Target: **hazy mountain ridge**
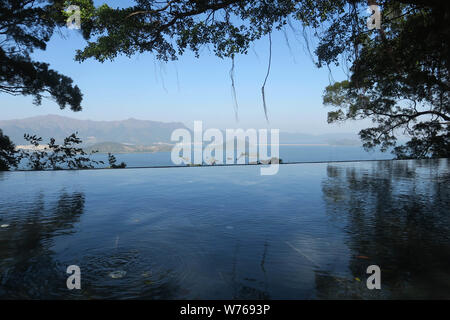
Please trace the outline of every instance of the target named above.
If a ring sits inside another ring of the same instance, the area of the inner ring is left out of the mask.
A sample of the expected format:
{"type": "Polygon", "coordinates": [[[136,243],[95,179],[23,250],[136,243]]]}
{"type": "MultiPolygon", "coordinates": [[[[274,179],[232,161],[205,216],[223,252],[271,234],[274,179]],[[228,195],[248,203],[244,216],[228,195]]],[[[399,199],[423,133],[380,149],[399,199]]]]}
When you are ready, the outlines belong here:
{"type": "Polygon", "coordinates": [[[11,139],[16,145],[28,144],[23,138],[24,133],[35,134],[43,138],[44,143],[52,136],[60,143],[64,137],[78,131],[78,136],[82,139],[85,145],[91,145],[106,142],[113,142],[134,145],[152,145],[160,142],[165,143],[169,143],[171,134],[175,129],[182,128],[187,128],[183,123],[179,122],[166,123],[162,122],[145,120],[130,119],[119,121],[103,121],[81,120],[54,115],[42,116],[13,120],[0,120],[0,127],[11,139]]]}
{"type": "Polygon", "coordinates": [[[88,152],[96,151],[100,153],[134,153],[157,152],[167,152],[172,150],[173,145],[169,144],[157,144],[148,146],[146,145],[133,145],[125,144],[114,142],[104,142],[98,143],[84,148],[85,151],[88,152]]]}
{"type": "MultiPolygon", "coordinates": [[[[103,152],[145,152],[168,151],[168,144],[174,144],[169,138],[175,129],[183,128],[193,132],[181,122],[164,123],[156,121],[131,119],[116,121],[103,121],[81,120],[54,115],[47,115],[15,120],[0,120],[0,127],[7,136],[17,145],[25,145],[29,144],[23,138],[24,133],[34,134],[43,138],[43,143],[48,142],[49,138],[54,137],[59,143],[65,137],[77,131],[86,148],[103,152]]],[[[305,144],[357,146],[361,144],[357,135],[349,133],[328,134],[314,135],[310,134],[285,132],[280,131],[280,144],[305,144]]],[[[225,136],[225,131],[221,130],[225,136]]]]}
{"type": "Polygon", "coordinates": [[[318,144],[337,145],[356,146],[360,146],[361,143],[357,134],[349,133],[343,133],[323,134],[317,135],[300,133],[280,132],[280,144],[318,144]]]}

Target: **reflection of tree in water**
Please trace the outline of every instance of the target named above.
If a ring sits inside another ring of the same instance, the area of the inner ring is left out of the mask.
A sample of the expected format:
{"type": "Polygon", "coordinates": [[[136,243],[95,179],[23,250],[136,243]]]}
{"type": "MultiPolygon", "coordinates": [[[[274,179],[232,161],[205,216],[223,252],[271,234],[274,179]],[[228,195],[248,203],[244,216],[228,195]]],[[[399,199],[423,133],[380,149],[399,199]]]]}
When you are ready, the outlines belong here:
{"type": "MultiPolygon", "coordinates": [[[[70,194],[63,191],[51,209],[46,209],[43,194],[39,195],[38,199],[32,202],[27,211],[22,208],[30,203],[31,199],[22,199],[20,214],[15,213],[15,218],[9,227],[0,233],[0,298],[23,298],[58,297],[54,290],[65,284],[66,275],[64,266],[60,266],[53,258],[53,253],[50,248],[53,244],[53,238],[57,236],[72,233],[74,224],[78,221],[83,211],[85,199],[83,193],[76,192],[70,194]]],[[[12,214],[3,211],[2,214],[12,214]]]]}
{"type": "Polygon", "coordinates": [[[176,278],[170,270],[166,270],[163,266],[150,276],[143,277],[143,271],[147,271],[147,265],[142,265],[142,257],[138,250],[131,249],[115,250],[102,249],[95,254],[87,254],[83,252],[77,252],[74,263],[81,267],[82,281],[82,290],[68,290],[66,286],[67,275],[66,270],[68,264],[59,260],[58,252],[52,251],[53,245],[58,243],[56,237],[74,234],[78,231],[74,227],[83,213],[85,204],[85,195],[80,192],[61,192],[54,203],[50,203],[44,199],[44,194],[40,194],[36,199],[22,199],[21,203],[14,204],[15,199],[11,199],[11,203],[6,203],[0,210],[0,217],[7,217],[10,225],[6,228],[2,228],[0,235],[0,299],[12,299],[16,298],[35,299],[82,298],[150,298],[171,299],[179,292],[179,286],[176,278]],[[116,280],[110,278],[107,273],[122,267],[130,272],[124,279],[116,280]]]}
{"type": "Polygon", "coordinates": [[[261,272],[262,270],[264,281],[258,281],[257,279],[251,278],[238,279],[237,272],[237,265],[239,250],[239,244],[236,244],[235,250],[233,256],[231,276],[230,280],[233,291],[233,299],[249,299],[266,300],[271,298],[268,292],[268,281],[266,272],[265,267],[265,261],[267,253],[269,243],[265,242],[260,264],[261,272]]]}
{"type": "MultiPolygon", "coordinates": [[[[351,167],[335,165],[327,165],[327,179],[323,181],[322,188],[330,219],[342,224],[347,235],[347,243],[352,253],[349,266],[351,273],[362,280],[359,287],[365,287],[366,267],[372,264],[380,265],[382,275],[382,294],[392,297],[427,298],[450,298],[450,250],[449,177],[447,160],[433,161],[418,161],[376,162],[370,167],[351,167]]],[[[328,282],[333,283],[327,276],[317,274],[317,288],[320,295],[348,296],[359,295],[355,290],[344,293],[350,286],[343,280],[338,280],[328,287],[322,284],[328,282]],[[339,293],[338,287],[343,288],[339,293]]],[[[366,288],[362,294],[370,297],[366,288]]]]}

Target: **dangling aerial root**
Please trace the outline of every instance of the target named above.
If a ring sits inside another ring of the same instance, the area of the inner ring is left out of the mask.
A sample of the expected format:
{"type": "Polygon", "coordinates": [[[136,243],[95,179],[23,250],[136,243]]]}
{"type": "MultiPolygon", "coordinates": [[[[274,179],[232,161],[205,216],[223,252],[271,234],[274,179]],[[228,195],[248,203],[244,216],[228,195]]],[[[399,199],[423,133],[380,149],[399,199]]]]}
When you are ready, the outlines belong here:
{"type": "Polygon", "coordinates": [[[230,70],[231,85],[232,93],[233,100],[234,104],[235,117],[237,122],[239,121],[238,114],[238,105],[236,91],[235,87],[234,70],[235,66],[234,55],[232,57],[232,66],[230,70]]]}
{"type": "Polygon", "coordinates": [[[267,113],[267,108],[265,96],[265,87],[268,77],[270,73],[271,64],[272,56],[272,43],[271,34],[269,31],[269,60],[267,72],[264,82],[261,89],[262,92],[263,104],[266,121],[269,122],[268,116],[267,113]]]}

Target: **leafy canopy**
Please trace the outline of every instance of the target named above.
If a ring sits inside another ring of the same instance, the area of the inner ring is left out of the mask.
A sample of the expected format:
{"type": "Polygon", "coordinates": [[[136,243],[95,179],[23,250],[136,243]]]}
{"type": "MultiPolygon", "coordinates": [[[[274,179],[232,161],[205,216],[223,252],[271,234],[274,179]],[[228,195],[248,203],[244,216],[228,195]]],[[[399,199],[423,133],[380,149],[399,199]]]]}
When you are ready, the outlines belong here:
{"type": "Polygon", "coordinates": [[[376,126],[362,130],[360,134],[366,148],[381,146],[382,150],[392,148],[398,158],[450,157],[450,137],[449,133],[450,115],[449,93],[450,83],[449,65],[450,13],[448,2],[435,2],[409,1],[413,4],[406,4],[401,1],[385,1],[381,3],[384,12],[382,30],[375,32],[368,32],[355,27],[345,34],[339,33],[339,30],[346,29],[345,20],[337,20],[335,28],[327,31],[316,51],[321,63],[339,63],[338,54],[350,50],[351,74],[348,80],[332,84],[325,89],[324,104],[335,107],[335,111],[329,112],[328,119],[330,123],[349,120],[370,119],[376,126]],[[399,135],[410,139],[405,145],[397,146],[397,140],[399,135]]]}
{"type": "Polygon", "coordinates": [[[9,138],[8,136],[4,135],[1,129],[0,130],[0,171],[4,171],[9,170],[10,167],[12,167],[16,166],[17,161],[15,157],[15,146],[9,138]]]}
{"type": "Polygon", "coordinates": [[[45,50],[48,43],[56,28],[65,24],[65,18],[63,11],[67,5],[67,1],[27,0],[1,0],[0,5],[0,92],[16,95],[29,95],[33,97],[35,105],[41,104],[42,98],[48,95],[55,100],[61,109],[68,107],[74,111],[81,111],[82,95],[80,89],[74,85],[72,79],[51,69],[48,63],[32,60],[31,55],[36,49],[45,50]]]}

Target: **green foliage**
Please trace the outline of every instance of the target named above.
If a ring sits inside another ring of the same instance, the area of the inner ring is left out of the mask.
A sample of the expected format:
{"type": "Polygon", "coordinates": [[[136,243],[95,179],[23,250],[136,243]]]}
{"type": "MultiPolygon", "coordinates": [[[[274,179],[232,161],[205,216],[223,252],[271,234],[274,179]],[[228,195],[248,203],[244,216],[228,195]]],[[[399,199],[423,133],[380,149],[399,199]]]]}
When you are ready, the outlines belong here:
{"type": "Polygon", "coordinates": [[[10,167],[12,167],[16,166],[17,162],[15,155],[16,151],[15,150],[15,146],[10,140],[8,136],[4,135],[3,134],[2,130],[0,128],[0,171],[6,171],[10,169],[10,167]]]}
{"type": "Polygon", "coordinates": [[[122,162],[118,165],[116,164],[117,160],[116,160],[115,156],[110,153],[108,153],[108,160],[110,167],[111,168],[116,169],[121,168],[125,168],[126,166],[127,165],[123,162],[122,162]]]}
{"type": "Polygon", "coordinates": [[[56,27],[65,24],[65,19],[62,13],[67,1],[52,1],[40,0],[36,1],[20,0],[2,0],[0,6],[0,92],[16,95],[29,95],[33,97],[36,105],[40,105],[44,94],[49,94],[62,109],[67,106],[74,111],[81,110],[82,93],[70,78],[50,69],[48,63],[33,61],[29,55],[36,49],[44,50],[56,27]]]}
{"type": "Polygon", "coordinates": [[[154,0],[138,0],[135,6],[114,9],[105,4],[97,8],[85,8],[85,16],[90,17],[82,22],[83,35],[90,40],[85,49],[77,51],[76,60],[83,61],[89,58],[94,58],[102,62],[108,59],[112,60],[119,54],[130,56],[137,53],[152,52],[160,59],[166,61],[170,59],[174,60],[188,48],[198,56],[201,47],[207,45],[212,46],[214,53],[219,57],[232,57],[236,54],[246,54],[252,42],[270,33],[274,28],[280,29],[287,24],[290,17],[300,20],[306,24],[316,26],[330,13],[341,10],[341,6],[345,1],[320,0],[316,1],[271,0],[261,1],[227,0],[218,1],[204,0],[193,1],[183,0],[175,0],[163,2],[154,0]]]}
{"type": "MultiPolygon", "coordinates": [[[[85,152],[82,148],[78,147],[82,142],[75,132],[64,139],[63,144],[56,144],[55,138],[51,138],[48,144],[44,146],[41,144],[42,138],[35,135],[24,134],[24,139],[29,142],[33,149],[29,150],[22,149],[17,151],[14,145],[10,140],[8,136],[3,135],[0,129],[0,171],[6,171],[19,166],[20,163],[20,169],[37,170],[52,170],[75,169],[91,169],[100,164],[104,164],[104,161],[97,161],[89,158],[98,151],[85,152]]],[[[116,157],[112,154],[108,152],[108,161],[111,168],[125,168],[126,164],[123,162],[116,164],[116,157]]]]}
{"type": "MultiPolygon", "coordinates": [[[[368,149],[380,146],[383,151],[392,148],[394,153],[398,158],[450,157],[449,135],[450,113],[449,96],[450,70],[449,60],[450,54],[449,49],[450,27],[448,23],[449,4],[444,2],[414,3],[419,1],[382,1],[383,12],[388,13],[384,18],[381,31],[354,30],[338,35],[335,30],[327,30],[316,52],[320,63],[337,63],[339,54],[344,52],[351,53],[351,76],[349,80],[327,86],[323,99],[324,104],[337,108],[328,114],[328,122],[364,119],[371,119],[376,126],[362,130],[359,135],[368,149]],[[397,138],[402,135],[410,139],[404,146],[397,146],[397,138]]],[[[345,19],[337,22],[336,30],[345,30],[345,19]]]]}
{"type": "Polygon", "coordinates": [[[77,133],[74,133],[64,139],[63,144],[59,145],[55,143],[55,139],[51,138],[49,144],[44,148],[39,148],[42,138],[35,135],[24,134],[24,137],[29,143],[35,147],[35,150],[28,151],[26,150],[21,150],[19,155],[17,158],[19,163],[24,160],[24,165],[27,169],[34,170],[51,170],[74,169],[86,169],[93,168],[97,164],[103,164],[103,161],[95,161],[90,159],[90,156],[95,153],[94,151],[88,154],[81,148],[76,146],[83,142],[77,137],[77,133]]]}

